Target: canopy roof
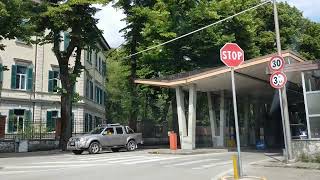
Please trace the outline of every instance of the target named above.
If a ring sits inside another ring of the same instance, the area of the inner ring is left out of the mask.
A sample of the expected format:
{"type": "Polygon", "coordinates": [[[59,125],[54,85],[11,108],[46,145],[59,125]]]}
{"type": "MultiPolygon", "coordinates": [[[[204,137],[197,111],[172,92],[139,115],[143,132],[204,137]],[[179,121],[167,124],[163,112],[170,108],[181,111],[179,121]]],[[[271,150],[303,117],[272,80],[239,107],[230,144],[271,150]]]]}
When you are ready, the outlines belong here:
{"type": "MultiPolygon", "coordinates": [[[[197,91],[201,91],[205,92],[210,91],[231,90],[231,80],[230,73],[231,69],[225,66],[220,67],[203,69],[184,73],[175,74],[164,78],[158,79],[136,79],[135,83],[169,88],[173,88],[180,86],[186,89],[190,84],[196,84],[197,91]]],[[[258,57],[253,59],[247,60],[241,65],[235,68],[235,74],[237,93],[241,94],[254,95],[264,96],[273,95],[274,91],[271,90],[274,89],[270,86],[269,81],[270,74],[268,68],[268,63],[272,56],[276,55],[276,53],[264,56],[258,57]],[[270,91],[266,91],[269,89],[270,91]]],[[[285,68],[285,71],[291,84],[297,85],[301,84],[301,80],[300,73],[290,71],[286,72],[288,68],[292,70],[293,67],[289,65],[291,65],[304,62],[306,60],[298,54],[290,50],[282,51],[282,55],[285,59],[287,64],[285,68]]]]}

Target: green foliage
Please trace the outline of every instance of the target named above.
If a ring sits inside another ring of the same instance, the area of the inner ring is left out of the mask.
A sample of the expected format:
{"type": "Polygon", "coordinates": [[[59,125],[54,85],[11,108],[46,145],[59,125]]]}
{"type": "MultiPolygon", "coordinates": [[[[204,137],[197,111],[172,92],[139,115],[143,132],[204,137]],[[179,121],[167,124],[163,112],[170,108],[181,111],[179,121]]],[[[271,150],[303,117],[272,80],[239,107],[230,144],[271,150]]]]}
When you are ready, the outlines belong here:
{"type": "MultiPolygon", "coordinates": [[[[28,21],[37,12],[35,8],[37,6],[32,1],[28,0],[0,0],[0,41],[4,39],[11,39],[18,38],[26,41],[30,40],[31,35],[35,34],[34,33],[34,28],[33,24],[28,21]]],[[[6,45],[0,44],[0,50],[4,50],[5,46],[6,45]]]]}
{"type": "MultiPolygon", "coordinates": [[[[244,50],[246,59],[250,59],[256,57],[276,52],[274,25],[273,7],[270,3],[219,24],[173,42],[138,55],[129,59],[125,59],[124,64],[130,65],[130,70],[135,70],[135,77],[148,79],[153,78],[161,78],[168,75],[194,70],[202,68],[213,67],[221,65],[219,58],[220,48],[227,42],[237,42],[244,50]],[[136,66],[132,66],[133,59],[136,63],[136,66]]],[[[210,24],[256,5],[260,3],[260,0],[207,0],[203,1],[191,0],[140,0],[136,1],[126,0],[119,0],[116,6],[122,8],[127,16],[125,20],[127,23],[127,27],[123,29],[127,43],[124,47],[125,53],[122,57],[147,48],[164,42],[210,24]]],[[[281,2],[278,6],[282,49],[291,49],[301,54],[306,58],[311,60],[320,59],[320,25],[303,17],[302,13],[296,8],[281,2]]],[[[168,90],[139,85],[137,89],[137,94],[140,98],[136,102],[141,104],[134,104],[134,108],[139,107],[137,111],[140,119],[149,117],[157,122],[162,115],[161,113],[166,105],[175,95],[168,90]]],[[[197,116],[207,121],[207,111],[197,116]]],[[[206,99],[200,95],[199,100],[199,104],[206,104],[206,99]]]]}

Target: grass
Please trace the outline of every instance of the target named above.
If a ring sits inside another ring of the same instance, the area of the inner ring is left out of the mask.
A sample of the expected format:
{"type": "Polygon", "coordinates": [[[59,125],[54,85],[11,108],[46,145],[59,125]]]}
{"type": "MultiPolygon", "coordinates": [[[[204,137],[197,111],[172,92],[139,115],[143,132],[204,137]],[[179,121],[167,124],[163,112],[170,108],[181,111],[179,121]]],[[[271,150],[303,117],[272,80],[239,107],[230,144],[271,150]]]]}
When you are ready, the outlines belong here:
{"type": "Polygon", "coordinates": [[[304,153],[300,155],[299,160],[299,161],[304,162],[319,163],[320,163],[320,153],[315,154],[311,156],[304,153]]]}

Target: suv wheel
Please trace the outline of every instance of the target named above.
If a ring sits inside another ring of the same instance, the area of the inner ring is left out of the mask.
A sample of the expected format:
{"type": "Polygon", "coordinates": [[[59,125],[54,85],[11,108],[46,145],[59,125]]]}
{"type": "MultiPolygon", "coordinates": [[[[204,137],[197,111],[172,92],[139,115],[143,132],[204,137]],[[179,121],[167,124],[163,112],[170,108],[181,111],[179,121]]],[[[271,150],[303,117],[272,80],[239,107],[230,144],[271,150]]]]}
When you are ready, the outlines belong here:
{"type": "Polygon", "coordinates": [[[134,151],[136,149],[137,145],[135,141],[134,140],[130,140],[127,144],[127,150],[130,151],[134,151]]]}
{"type": "Polygon", "coordinates": [[[72,152],[77,155],[79,155],[83,153],[83,150],[73,150],[72,152]]]}
{"type": "Polygon", "coordinates": [[[96,154],[100,152],[101,147],[100,143],[96,142],[92,142],[89,146],[89,149],[88,147],[89,154],[96,154]]]}

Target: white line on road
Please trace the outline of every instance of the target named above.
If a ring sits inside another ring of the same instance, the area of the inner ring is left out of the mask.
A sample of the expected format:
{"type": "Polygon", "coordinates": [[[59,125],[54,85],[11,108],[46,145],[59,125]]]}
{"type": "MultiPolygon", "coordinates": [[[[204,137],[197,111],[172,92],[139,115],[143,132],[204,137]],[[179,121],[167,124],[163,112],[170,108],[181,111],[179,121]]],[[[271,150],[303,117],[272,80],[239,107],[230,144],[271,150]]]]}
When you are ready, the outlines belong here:
{"type": "Polygon", "coordinates": [[[180,157],[171,157],[169,158],[164,158],[152,159],[140,161],[132,162],[124,163],[122,163],[127,165],[138,164],[152,162],[161,161],[174,159],[178,159],[180,157]]]}
{"type": "Polygon", "coordinates": [[[189,161],[176,164],[168,165],[164,167],[182,166],[193,164],[205,162],[212,161],[216,161],[220,159],[216,159],[212,158],[214,159],[205,159],[201,160],[189,161]]]}
{"type": "Polygon", "coordinates": [[[220,163],[215,163],[201,166],[201,167],[192,168],[192,169],[197,170],[209,168],[211,167],[222,166],[230,164],[232,164],[232,162],[222,162],[220,163]]]}

